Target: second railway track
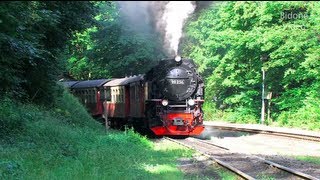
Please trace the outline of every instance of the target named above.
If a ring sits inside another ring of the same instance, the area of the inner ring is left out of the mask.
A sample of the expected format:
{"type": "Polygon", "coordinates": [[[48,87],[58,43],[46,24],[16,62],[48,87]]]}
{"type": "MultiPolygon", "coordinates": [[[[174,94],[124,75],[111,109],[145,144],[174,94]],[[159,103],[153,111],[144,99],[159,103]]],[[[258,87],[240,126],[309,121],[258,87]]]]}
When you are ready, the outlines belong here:
{"type": "Polygon", "coordinates": [[[288,132],[279,131],[275,131],[266,129],[258,129],[252,128],[240,127],[221,125],[206,125],[207,127],[211,127],[217,129],[233,131],[247,132],[250,133],[257,133],[269,135],[280,136],[292,138],[305,140],[312,141],[320,142],[320,136],[314,135],[305,134],[288,132]]]}
{"type": "Polygon", "coordinates": [[[196,138],[179,139],[165,138],[171,141],[173,141],[189,148],[197,150],[210,159],[221,165],[245,179],[262,179],[266,177],[271,177],[275,179],[307,179],[318,180],[319,177],[315,177],[284,166],[265,159],[257,156],[251,155],[242,154],[230,151],[229,149],[204,140],[194,139],[196,138]]]}

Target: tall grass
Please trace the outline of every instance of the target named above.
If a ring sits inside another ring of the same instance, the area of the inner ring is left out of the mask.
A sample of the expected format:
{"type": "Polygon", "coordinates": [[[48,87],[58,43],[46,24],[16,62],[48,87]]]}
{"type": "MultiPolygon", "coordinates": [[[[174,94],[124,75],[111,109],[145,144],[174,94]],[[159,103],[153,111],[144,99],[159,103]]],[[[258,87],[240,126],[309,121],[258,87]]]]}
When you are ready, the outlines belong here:
{"type": "MultiPolygon", "coordinates": [[[[29,104],[22,104],[6,99],[0,100],[0,179],[184,179],[185,177],[177,167],[177,159],[183,157],[191,157],[193,152],[173,143],[155,143],[127,128],[124,132],[114,131],[105,131],[103,126],[91,118],[81,104],[69,93],[65,92],[61,98],[56,102],[55,108],[50,109],[29,104]]],[[[222,177],[226,174],[224,171],[218,170],[222,177]]]]}
{"type": "Polygon", "coordinates": [[[35,106],[31,104],[26,105],[17,103],[7,99],[1,100],[0,105],[0,179],[173,179],[179,179],[183,176],[176,166],[176,159],[179,157],[191,157],[192,151],[179,147],[158,147],[146,138],[129,130],[122,132],[109,131],[105,132],[103,126],[93,120],[75,98],[68,93],[64,93],[63,97],[57,102],[56,108],[50,109],[35,106]]]}

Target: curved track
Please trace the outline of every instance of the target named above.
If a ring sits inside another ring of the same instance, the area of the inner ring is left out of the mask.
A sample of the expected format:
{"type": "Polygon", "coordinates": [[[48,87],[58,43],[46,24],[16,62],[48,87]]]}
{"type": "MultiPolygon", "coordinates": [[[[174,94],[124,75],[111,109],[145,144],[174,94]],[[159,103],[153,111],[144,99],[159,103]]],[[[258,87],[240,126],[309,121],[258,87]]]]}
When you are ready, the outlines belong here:
{"type": "Polygon", "coordinates": [[[260,179],[264,176],[273,177],[276,179],[305,179],[320,180],[317,178],[312,176],[298,171],[284,166],[267,160],[263,158],[256,156],[240,154],[235,152],[231,152],[229,149],[204,140],[201,140],[193,138],[189,138],[181,140],[166,138],[171,141],[173,141],[189,148],[195,149],[212,160],[216,162],[220,165],[239,175],[240,176],[245,179],[260,179]]]}
{"type": "Polygon", "coordinates": [[[205,126],[210,127],[223,130],[238,131],[242,132],[257,133],[265,134],[270,135],[288,137],[298,139],[320,142],[320,136],[314,135],[301,134],[297,133],[284,132],[280,131],[276,131],[260,129],[251,128],[239,127],[230,126],[218,125],[207,125],[205,126]]]}

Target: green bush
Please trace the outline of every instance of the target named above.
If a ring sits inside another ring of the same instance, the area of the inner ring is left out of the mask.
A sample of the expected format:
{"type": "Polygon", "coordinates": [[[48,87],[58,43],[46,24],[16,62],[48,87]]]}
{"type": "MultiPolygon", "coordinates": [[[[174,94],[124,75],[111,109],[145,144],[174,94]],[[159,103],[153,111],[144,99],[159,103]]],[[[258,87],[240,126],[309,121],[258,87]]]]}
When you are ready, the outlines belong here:
{"type": "Polygon", "coordinates": [[[282,112],[279,116],[277,120],[280,125],[285,126],[294,127],[298,127],[313,130],[319,130],[320,128],[320,98],[316,97],[312,97],[308,96],[304,101],[303,100],[304,106],[295,111],[288,111],[282,112]]]}
{"type": "Polygon", "coordinates": [[[249,108],[239,107],[233,112],[230,111],[229,113],[227,110],[224,116],[224,120],[225,119],[230,122],[235,123],[256,123],[258,122],[258,118],[255,115],[249,108]]]}
{"type": "Polygon", "coordinates": [[[62,95],[62,97],[58,98],[55,107],[53,111],[55,114],[55,116],[58,116],[69,124],[71,125],[84,126],[96,126],[99,124],[97,123],[93,123],[96,121],[92,121],[92,117],[87,113],[87,111],[78,100],[78,99],[73,96],[73,95],[66,91],[64,91],[62,95]]]}
{"type": "Polygon", "coordinates": [[[203,107],[205,120],[207,121],[211,121],[218,120],[226,121],[234,123],[256,123],[258,122],[258,118],[256,117],[254,112],[250,109],[249,108],[239,107],[234,110],[228,109],[222,110],[218,110],[213,102],[206,102],[203,107]]]}
{"type": "Polygon", "coordinates": [[[0,138],[4,136],[11,135],[18,132],[19,131],[23,130],[24,125],[25,123],[23,114],[20,112],[15,112],[21,110],[16,108],[18,105],[7,98],[6,98],[0,101],[0,138]]]}

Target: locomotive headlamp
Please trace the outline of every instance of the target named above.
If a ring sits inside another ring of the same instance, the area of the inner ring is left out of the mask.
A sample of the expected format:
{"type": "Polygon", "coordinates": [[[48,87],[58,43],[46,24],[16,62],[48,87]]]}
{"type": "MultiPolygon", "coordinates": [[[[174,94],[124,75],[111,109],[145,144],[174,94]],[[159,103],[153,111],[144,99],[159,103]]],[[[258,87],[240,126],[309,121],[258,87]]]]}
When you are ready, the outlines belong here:
{"type": "Polygon", "coordinates": [[[167,106],[168,104],[168,100],[164,99],[165,100],[161,100],[163,101],[161,102],[163,106],[167,106]]]}
{"type": "Polygon", "coordinates": [[[195,102],[193,99],[189,99],[188,102],[189,105],[192,106],[196,103],[195,102]]]}
{"type": "Polygon", "coordinates": [[[175,59],[176,62],[180,62],[181,60],[181,56],[176,56],[175,59]]]}

